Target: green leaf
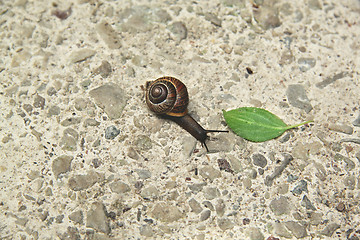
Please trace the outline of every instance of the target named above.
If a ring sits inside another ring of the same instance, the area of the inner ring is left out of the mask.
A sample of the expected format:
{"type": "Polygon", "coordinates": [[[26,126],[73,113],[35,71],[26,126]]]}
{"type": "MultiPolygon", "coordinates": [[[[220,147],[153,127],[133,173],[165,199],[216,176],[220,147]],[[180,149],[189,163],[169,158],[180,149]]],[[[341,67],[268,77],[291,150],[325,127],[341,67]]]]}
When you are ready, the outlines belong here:
{"type": "Polygon", "coordinates": [[[313,121],[309,121],[294,125],[288,125],[275,115],[264,109],[252,107],[245,107],[227,111],[223,110],[224,117],[227,124],[235,133],[241,137],[254,142],[261,142],[269,140],[277,137],[283,134],[286,130],[297,127],[313,121]]]}

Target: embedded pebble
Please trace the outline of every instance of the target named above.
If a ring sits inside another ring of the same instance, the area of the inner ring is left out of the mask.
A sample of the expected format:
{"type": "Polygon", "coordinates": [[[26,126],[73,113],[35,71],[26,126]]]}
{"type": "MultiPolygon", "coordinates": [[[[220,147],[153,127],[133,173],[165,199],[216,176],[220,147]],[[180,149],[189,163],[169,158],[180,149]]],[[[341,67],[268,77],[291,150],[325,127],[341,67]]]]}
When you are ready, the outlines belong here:
{"type": "Polygon", "coordinates": [[[300,58],[298,61],[298,63],[300,71],[305,72],[309,70],[314,67],[315,67],[316,63],[316,60],[313,58],[300,58]]]}
{"type": "Polygon", "coordinates": [[[283,196],[280,197],[271,201],[270,205],[269,205],[271,210],[275,213],[274,214],[278,216],[284,214],[289,214],[289,213],[291,209],[289,202],[287,198],[283,196]]]}
{"type": "Polygon", "coordinates": [[[51,106],[48,111],[47,116],[50,117],[55,116],[60,114],[60,107],[56,106],[51,106]]]}
{"type": "Polygon", "coordinates": [[[202,191],[203,187],[207,185],[204,181],[203,183],[199,183],[188,185],[189,189],[195,193],[202,191]]]}
{"type": "Polygon", "coordinates": [[[217,218],[217,224],[220,229],[224,231],[229,230],[227,229],[232,229],[235,225],[229,218],[217,218]]]}
{"type": "Polygon", "coordinates": [[[217,215],[218,216],[222,217],[224,215],[225,211],[225,207],[226,207],[225,203],[223,199],[218,199],[217,204],[216,202],[215,208],[217,215]]]}
{"type": "Polygon", "coordinates": [[[108,23],[104,21],[101,21],[103,22],[97,24],[95,28],[98,34],[105,43],[110,49],[117,49],[121,48],[121,44],[122,46],[118,33],[116,33],[112,26],[108,23]]]}
{"type": "Polygon", "coordinates": [[[349,73],[345,72],[340,72],[340,73],[333,75],[335,76],[329,77],[320,82],[314,85],[317,87],[321,89],[322,89],[338,80],[344,78],[349,73]]]}
{"type": "Polygon", "coordinates": [[[227,160],[223,159],[218,159],[218,165],[220,170],[223,170],[227,172],[233,173],[233,169],[232,171],[230,164],[227,160]]]}
{"type": "Polygon", "coordinates": [[[263,234],[260,230],[259,228],[251,227],[248,229],[247,230],[247,234],[250,240],[262,240],[264,239],[264,235],[263,234]]]}
{"type": "Polygon", "coordinates": [[[294,107],[296,107],[303,110],[308,113],[312,110],[313,107],[312,106],[310,103],[310,101],[307,96],[306,92],[303,86],[301,85],[296,84],[294,85],[289,85],[287,90],[286,93],[289,103],[294,107]]]}
{"type": "Polygon", "coordinates": [[[157,199],[159,197],[159,193],[160,193],[158,189],[154,186],[151,186],[147,187],[143,189],[142,190],[140,195],[145,199],[157,199]]]}
{"type": "Polygon", "coordinates": [[[354,120],[352,124],[357,127],[360,127],[360,113],[359,116],[354,120]]]}
{"type": "Polygon", "coordinates": [[[288,228],[286,228],[284,223],[276,222],[272,225],[272,226],[274,230],[274,234],[275,234],[281,237],[288,238],[292,238],[292,237],[291,233],[286,229],[288,228]]]}
{"type": "Polygon", "coordinates": [[[178,220],[183,217],[184,217],[183,213],[175,206],[169,205],[168,203],[164,202],[159,202],[157,203],[156,203],[151,212],[151,216],[158,220],[162,222],[168,222],[168,223],[177,221],[178,220]]]}
{"type": "Polygon", "coordinates": [[[303,193],[304,192],[308,192],[307,186],[307,182],[304,180],[300,180],[299,182],[291,192],[296,195],[299,195],[303,193]]]}
{"type": "Polygon", "coordinates": [[[37,94],[35,97],[33,104],[33,105],[35,108],[39,108],[44,109],[45,103],[45,98],[44,98],[41,96],[37,94]]]}
{"type": "Polygon", "coordinates": [[[211,13],[205,13],[204,15],[206,20],[209,21],[216,26],[221,27],[222,22],[221,19],[218,18],[215,14],[211,13]]]}
{"type": "Polygon", "coordinates": [[[284,159],[280,166],[276,167],[274,171],[271,175],[266,176],[265,183],[266,186],[271,186],[275,178],[279,177],[284,170],[288,165],[293,158],[290,154],[284,154],[284,159]]]}
{"type": "Polygon", "coordinates": [[[184,23],[182,22],[175,22],[168,26],[168,28],[174,35],[176,40],[179,42],[182,40],[187,38],[187,29],[184,23]]]}
{"type": "Polygon", "coordinates": [[[206,200],[207,201],[203,201],[202,203],[204,206],[212,211],[216,210],[215,209],[212,203],[211,202],[206,200]]]}
{"type": "Polygon", "coordinates": [[[95,101],[96,105],[105,111],[109,118],[113,120],[116,119],[120,118],[122,114],[122,112],[127,102],[127,98],[128,98],[124,90],[119,87],[118,85],[112,84],[106,84],[101,86],[90,91],[90,95],[95,101]]]}
{"type": "Polygon", "coordinates": [[[84,127],[93,126],[99,126],[100,124],[101,123],[97,121],[94,119],[89,119],[91,118],[85,120],[83,125],[84,127]]]}
{"type": "Polygon", "coordinates": [[[103,173],[99,173],[94,171],[90,171],[85,174],[86,175],[79,174],[75,175],[69,178],[68,182],[69,188],[75,191],[78,191],[83,190],[89,188],[95,184],[95,183],[99,183],[105,180],[103,179],[105,178],[103,173]]]}
{"type": "Polygon", "coordinates": [[[150,178],[151,178],[151,172],[149,170],[145,169],[136,169],[135,171],[138,175],[140,179],[144,180],[150,178]]]}
{"type": "Polygon", "coordinates": [[[211,215],[211,211],[209,210],[205,210],[201,213],[200,217],[200,221],[204,221],[208,219],[211,215]]]}
{"type": "Polygon", "coordinates": [[[206,166],[202,168],[199,171],[200,174],[203,178],[208,179],[211,181],[215,180],[215,179],[220,177],[221,175],[220,171],[215,169],[211,166],[206,166]]]}
{"type": "Polygon", "coordinates": [[[306,209],[315,211],[316,209],[306,195],[304,195],[302,201],[301,200],[301,205],[306,208],[306,209]]]}
{"type": "Polygon", "coordinates": [[[342,181],[344,181],[344,185],[348,188],[347,189],[353,190],[355,189],[356,181],[355,177],[353,176],[348,176],[342,181]]]}
{"type": "Polygon", "coordinates": [[[303,238],[307,236],[308,234],[305,226],[297,222],[293,221],[289,221],[284,223],[285,227],[297,238],[303,238]]]}
{"type": "Polygon", "coordinates": [[[220,191],[216,188],[212,187],[208,187],[203,190],[204,197],[208,200],[211,200],[216,198],[220,196],[220,191]]]}
{"type": "Polygon", "coordinates": [[[340,161],[344,161],[345,163],[345,169],[346,171],[350,171],[354,169],[355,168],[355,164],[354,161],[353,161],[349,158],[338,153],[336,153],[334,157],[334,160],[338,162],[340,161]]]}
{"type": "Polygon", "coordinates": [[[279,17],[279,12],[277,8],[272,5],[262,5],[261,7],[257,8],[253,8],[254,16],[255,19],[261,28],[265,30],[278,27],[282,24],[279,17]]]}
{"type": "Polygon", "coordinates": [[[79,134],[75,130],[71,128],[68,128],[63,131],[63,135],[60,141],[60,146],[61,146],[63,150],[71,151],[75,151],[77,148],[77,143],[79,136],[79,134]]]}
{"type": "Polygon", "coordinates": [[[154,233],[154,232],[151,226],[149,225],[142,225],[140,228],[140,234],[143,236],[148,237],[152,237],[154,233]]]}
{"type": "Polygon", "coordinates": [[[144,135],[139,135],[141,136],[138,136],[135,140],[134,144],[139,150],[146,151],[150,150],[152,147],[152,142],[150,138],[148,136],[144,135]]]}
{"type": "Polygon", "coordinates": [[[352,133],[353,135],[353,129],[352,127],[348,125],[342,124],[341,125],[339,124],[330,123],[328,127],[329,129],[330,130],[343,133],[351,135],[352,133]]]}
{"type": "Polygon", "coordinates": [[[94,202],[91,206],[90,210],[87,212],[86,221],[86,227],[92,228],[98,231],[108,234],[110,233],[110,227],[108,222],[107,213],[104,204],[100,202],[94,202]]]}
{"type": "Polygon", "coordinates": [[[105,139],[111,140],[113,139],[120,134],[120,130],[115,127],[117,126],[110,126],[106,128],[105,131],[105,139]]]}
{"type": "Polygon", "coordinates": [[[202,208],[200,203],[193,198],[191,198],[188,203],[189,203],[189,205],[191,209],[191,211],[197,214],[199,214],[202,210],[204,208],[202,208]]]}
{"type": "Polygon", "coordinates": [[[103,60],[101,64],[98,68],[95,69],[93,73],[95,74],[99,74],[104,78],[108,77],[111,74],[112,70],[111,64],[108,61],[104,60],[103,60]]]}
{"type": "Polygon", "coordinates": [[[70,171],[71,163],[74,157],[66,155],[63,155],[53,160],[52,167],[53,174],[54,174],[56,178],[58,178],[60,174],[65,173],[70,171]]]}
{"type": "Polygon", "coordinates": [[[84,223],[83,222],[83,212],[80,210],[73,212],[70,214],[69,213],[69,218],[70,220],[80,224],[84,223]]]}
{"type": "Polygon", "coordinates": [[[81,122],[81,117],[72,117],[68,118],[64,120],[60,123],[61,125],[66,127],[67,126],[78,124],[81,122]]]}
{"type": "Polygon", "coordinates": [[[119,194],[125,193],[130,191],[131,190],[129,186],[125,183],[119,180],[118,180],[116,181],[115,181],[109,184],[109,186],[111,190],[112,191],[119,194]]]}
{"type": "Polygon", "coordinates": [[[321,232],[322,235],[329,237],[331,237],[336,230],[340,228],[340,225],[336,223],[331,223],[327,225],[321,232]]]}
{"type": "Polygon", "coordinates": [[[77,63],[86,60],[88,58],[92,57],[96,52],[95,50],[87,49],[80,49],[82,50],[73,51],[70,56],[70,63],[77,63]]]}
{"type": "Polygon", "coordinates": [[[264,168],[267,164],[267,159],[261,154],[255,154],[252,156],[253,162],[253,164],[262,168],[264,168]]]}

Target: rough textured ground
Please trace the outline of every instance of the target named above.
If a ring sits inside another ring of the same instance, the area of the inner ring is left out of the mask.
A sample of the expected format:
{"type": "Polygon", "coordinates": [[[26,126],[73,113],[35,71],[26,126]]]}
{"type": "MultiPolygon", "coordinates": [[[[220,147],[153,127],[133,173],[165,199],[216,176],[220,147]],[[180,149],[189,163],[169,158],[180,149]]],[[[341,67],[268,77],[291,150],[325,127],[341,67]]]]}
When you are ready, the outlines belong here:
{"type": "Polygon", "coordinates": [[[215,1],[101,1],[91,0],[55,1],[1,0],[0,5],[0,107],[1,111],[0,132],[0,239],[7,239],[202,239],[360,239],[359,201],[360,197],[359,75],[360,55],[360,2],[356,0],[260,1],[231,0],[215,1]],[[314,119],[313,123],[289,131],[279,138],[263,143],[251,143],[231,134],[212,134],[208,145],[212,152],[207,154],[204,148],[176,124],[159,118],[149,111],[144,100],[143,84],[162,76],[172,76],[181,79],[188,87],[190,98],[189,112],[207,129],[227,129],[221,111],[247,106],[262,107],[276,114],[289,124],[314,119]]]}

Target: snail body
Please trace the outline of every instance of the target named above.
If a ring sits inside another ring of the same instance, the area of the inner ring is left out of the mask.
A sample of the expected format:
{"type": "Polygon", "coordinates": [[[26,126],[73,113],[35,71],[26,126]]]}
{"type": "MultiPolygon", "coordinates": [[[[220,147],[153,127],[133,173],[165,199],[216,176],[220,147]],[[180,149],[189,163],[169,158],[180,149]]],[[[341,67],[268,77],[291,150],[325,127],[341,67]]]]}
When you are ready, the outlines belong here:
{"type": "Polygon", "coordinates": [[[189,102],[189,98],[186,86],[179,80],[175,78],[171,77],[161,77],[154,81],[150,81],[146,83],[146,102],[150,110],[156,113],[174,121],[204,145],[207,151],[209,151],[207,147],[205,142],[208,137],[206,133],[213,132],[227,132],[229,131],[213,130],[206,130],[193,119],[188,113],[187,107],[189,102]]]}

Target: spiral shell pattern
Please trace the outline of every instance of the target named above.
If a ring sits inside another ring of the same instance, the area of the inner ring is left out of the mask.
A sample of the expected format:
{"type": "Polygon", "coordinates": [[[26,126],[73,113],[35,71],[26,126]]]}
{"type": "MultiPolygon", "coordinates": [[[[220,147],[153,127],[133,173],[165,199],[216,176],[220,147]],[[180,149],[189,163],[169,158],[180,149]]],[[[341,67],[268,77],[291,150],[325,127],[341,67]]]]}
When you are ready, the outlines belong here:
{"type": "Polygon", "coordinates": [[[146,83],[146,102],[150,110],[158,114],[162,114],[179,117],[183,116],[187,114],[187,108],[189,100],[186,86],[179,80],[175,78],[171,77],[162,77],[155,80],[146,83]]]}

